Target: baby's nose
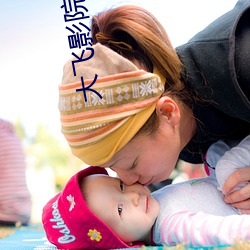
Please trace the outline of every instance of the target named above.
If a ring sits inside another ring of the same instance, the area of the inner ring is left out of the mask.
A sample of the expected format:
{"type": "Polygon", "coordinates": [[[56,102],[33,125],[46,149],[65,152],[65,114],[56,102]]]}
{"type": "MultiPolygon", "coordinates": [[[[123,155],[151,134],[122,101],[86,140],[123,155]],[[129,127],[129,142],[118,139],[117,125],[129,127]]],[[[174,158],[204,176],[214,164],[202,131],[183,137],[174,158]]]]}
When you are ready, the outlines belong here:
{"type": "Polygon", "coordinates": [[[140,196],[137,192],[131,191],[132,192],[127,192],[126,195],[127,199],[129,199],[129,200],[134,206],[138,206],[139,204],[139,200],[140,196]]]}

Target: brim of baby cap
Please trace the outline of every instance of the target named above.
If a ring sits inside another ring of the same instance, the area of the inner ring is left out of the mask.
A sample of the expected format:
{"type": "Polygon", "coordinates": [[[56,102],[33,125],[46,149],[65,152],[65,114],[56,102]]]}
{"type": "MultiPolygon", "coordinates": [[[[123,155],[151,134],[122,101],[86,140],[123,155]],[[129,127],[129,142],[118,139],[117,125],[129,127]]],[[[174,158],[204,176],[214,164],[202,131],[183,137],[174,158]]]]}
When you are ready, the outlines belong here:
{"type": "Polygon", "coordinates": [[[42,221],[48,240],[59,248],[62,249],[105,249],[128,248],[133,248],[139,246],[130,246],[121,241],[117,235],[112,230],[90,211],[85,201],[79,186],[79,180],[87,176],[95,174],[101,174],[108,175],[107,171],[103,168],[95,167],[88,167],[74,175],[65,186],[63,190],[48,202],[43,209],[42,221]]]}
{"type": "Polygon", "coordinates": [[[68,62],[64,68],[64,74],[63,81],[59,88],[60,97],[59,102],[59,107],[61,115],[62,132],[70,145],[73,154],[87,164],[97,166],[106,162],[112,158],[114,154],[127,144],[135,135],[145,123],[154,111],[157,102],[164,91],[165,80],[161,78],[158,74],[148,72],[139,69],[131,62],[110,49],[100,44],[93,45],[94,53],[93,57],[86,61],[76,64],[76,76],[74,77],[72,71],[72,63],[68,62]],[[96,82],[90,87],[102,95],[102,99],[90,91],[86,91],[87,97],[87,101],[84,100],[83,93],[76,92],[76,89],[80,89],[82,85],[81,80],[78,76],[83,76],[85,85],[89,86],[93,81],[95,74],[99,74],[96,82]]]}

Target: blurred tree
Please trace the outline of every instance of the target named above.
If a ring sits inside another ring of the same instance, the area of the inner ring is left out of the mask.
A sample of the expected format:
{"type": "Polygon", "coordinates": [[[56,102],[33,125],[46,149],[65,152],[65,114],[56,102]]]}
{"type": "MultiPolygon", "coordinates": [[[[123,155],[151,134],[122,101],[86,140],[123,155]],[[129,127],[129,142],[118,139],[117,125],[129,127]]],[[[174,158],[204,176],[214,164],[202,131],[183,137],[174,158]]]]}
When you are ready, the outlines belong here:
{"type": "Polygon", "coordinates": [[[75,173],[86,166],[77,158],[72,154],[70,149],[68,145],[64,139],[60,140],[54,136],[47,127],[43,124],[38,124],[35,136],[29,138],[20,119],[15,122],[15,126],[19,136],[25,141],[24,146],[26,154],[27,163],[28,167],[38,169],[50,167],[52,168],[55,175],[56,187],[58,191],[62,188],[69,178],[75,173]]]}
{"type": "Polygon", "coordinates": [[[22,140],[26,138],[26,132],[24,127],[22,123],[20,118],[19,118],[14,122],[13,126],[14,124],[15,129],[17,134],[22,140]]]}

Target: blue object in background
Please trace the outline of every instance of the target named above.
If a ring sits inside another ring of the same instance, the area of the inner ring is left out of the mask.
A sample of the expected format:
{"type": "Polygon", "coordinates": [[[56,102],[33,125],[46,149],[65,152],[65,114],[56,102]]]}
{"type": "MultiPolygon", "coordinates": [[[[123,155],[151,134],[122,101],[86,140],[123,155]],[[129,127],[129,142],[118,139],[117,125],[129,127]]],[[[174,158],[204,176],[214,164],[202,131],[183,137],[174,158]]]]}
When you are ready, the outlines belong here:
{"type": "MultiPolygon", "coordinates": [[[[0,249],[9,250],[54,250],[58,249],[53,245],[49,243],[41,226],[42,225],[32,225],[32,226],[17,228],[15,232],[13,234],[2,239],[0,239],[0,249]]],[[[214,247],[210,246],[206,247],[183,247],[183,249],[188,250],[213,250],[224,249],[230,246],[228,245],[224,245],[222,246],[218,246],[214,247]]],[[[151,246],[146,246],[148,247],[138,248],[133,248],[133,250],[163,250],[172,249],[174,250],[178,248],[176,247],[151,246]]]]}

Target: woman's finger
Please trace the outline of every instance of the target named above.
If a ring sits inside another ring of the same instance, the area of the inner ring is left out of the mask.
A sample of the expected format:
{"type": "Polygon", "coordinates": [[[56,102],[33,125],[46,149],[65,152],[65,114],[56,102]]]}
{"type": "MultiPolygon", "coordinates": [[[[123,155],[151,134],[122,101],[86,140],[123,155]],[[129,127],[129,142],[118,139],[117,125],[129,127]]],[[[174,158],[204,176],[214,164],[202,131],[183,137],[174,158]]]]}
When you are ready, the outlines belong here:
{"type": "Polygon", "coordinates": [[[240,209],[241,214],[250,214],[250,209],[240,209]]]}
{"type": "MultiPolygon", "coordinates": [[[[243,168],[241,168],[233,172],[228,178],[225,182],[222,189],[223,194],[227,195],[228,194],[238,185],[241,183],[246,182],[248,182],[250,179],[250,166],[243,168]]],[[[234,202],[236,202],[236,199],[235,201],[233,197],[234,202]]],[[[249,197],[246,198],[250,198],[250,195],[249,197]]],[[[245,195],[243,194],[242,194],[240,195],[245,195]]]]}
{"type": "Polygon", "coordinates": [[[239,189],[225,196],[224,201],[227,203],[231,204],[235,207],[239,208],[250,209],[250,199],[249,201],[250,195],[250,184],[248,184],[242,188],[239,189]],[[242,207],[238,207],[240,206],[236,203],[241,203],[242,205],[242,207]],[[244,204],[244,208],[243,206],[244,204]]]}

